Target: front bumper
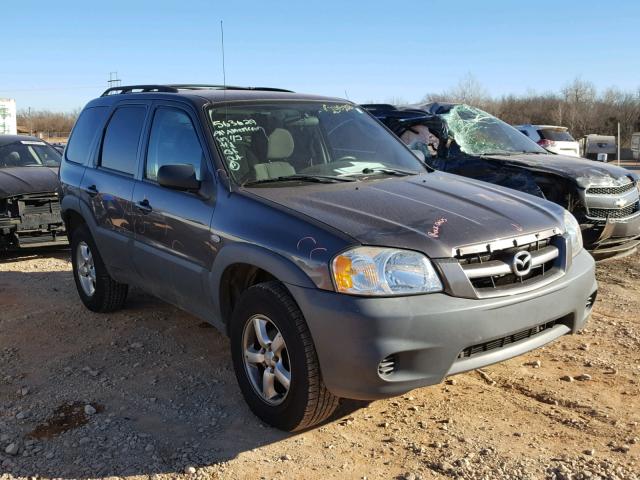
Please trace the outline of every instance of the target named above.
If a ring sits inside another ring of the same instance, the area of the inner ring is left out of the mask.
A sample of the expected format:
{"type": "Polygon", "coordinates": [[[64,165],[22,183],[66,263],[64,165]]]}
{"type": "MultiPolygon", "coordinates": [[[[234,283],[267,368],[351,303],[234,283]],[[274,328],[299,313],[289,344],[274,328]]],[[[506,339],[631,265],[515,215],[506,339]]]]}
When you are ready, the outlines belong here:
{"type": "Polygon", "coordinates": [[[583,232],[587,247],[596,260],[601,260],[629,255],[637,251],[640,244],[640,212],[632,217],[618,221],[610,221],[606,223],[592,227],[593,232],[583,232]],[[590,238],[596,238],[591,243],[590,238]]]}
{"type": "Polygon", "coordinates": [[[65,231],[64,224],[61,219],[57,222],[35,228],[24,228],[19,219],[15,219],[11,218],[7,219],[0,219],[0,251],[5,250],[14,250],[32,247],[55,246],[68,243],[65,236],[65,231]]]}
{"type": "Polygon", "coordinates": [[[369,400],[395,396],[416,388],[441,382],[447,376],[502,361],[543,345],[562,335],[580,330],[591,312],[586,302],[597,290],[593,259],[585,250],[573,259],[572,265],[563,277],[549,285],[520,295],[482,300],[457,298],[442,294],[387,298],[364,298],[287,285],[303,313],[311,331],[318,355],[324,381],[330,391],[340,397],[369,400]],[[459,358],[466,349],[545,325],[553,321],[559,322],[532,336],[469,357],[459,358]],[[394,360],[395,371],[387,376],[378,373],[379,362],[391,356],[394,360]]]}

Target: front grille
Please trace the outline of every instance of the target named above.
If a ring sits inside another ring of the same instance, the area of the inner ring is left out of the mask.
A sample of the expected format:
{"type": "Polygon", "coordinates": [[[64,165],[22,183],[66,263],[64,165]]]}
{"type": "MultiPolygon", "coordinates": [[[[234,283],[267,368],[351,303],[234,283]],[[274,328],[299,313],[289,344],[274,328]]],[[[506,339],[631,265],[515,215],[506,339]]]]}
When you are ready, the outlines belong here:
{"type": "Polygon", "coordinates": [[[521,250],[526,250],[530,252],[539,250],[548,246],[551,242],[551,238],[547,238],[541,240],[517,247],[511,249],[469,254],[457,257],[460,264],[463,265],[467,265],[481,263],[502,258],[505,253],[514,253],[521,250]]]}
{"type": "Polygon", "coordinates": [[[635,182],[631,182],[627,184],[620,186],[598,187],[589,187],[586,191],[586,195],[615,195],[627,192],[635,188],[635,182]]]}
{"type": "Polygon", "coordinates": [[[41,194],[27,194],[17,198],[20,216],[56,214],[56,215],[60,215],[60,205],[58,196],[54,193],[45,193],[41,194]]]}
{"type": "Polygon", "coordinates": [[[458,261],[461,265],[467,277],[478,293],[527,283],[530,284],[558,270],[556,266],[559,250],[553,243],[555,236],[519,246],[488,252],[469,254],[459,257],[458,261]],[[528,251],[531,255],[531,270],[525,275],[517,275],[511,270],[515,254],[522,251],[528,251]]]}
{"type": "Polygon", "coordinates": [[[640,201],[636,201],[635,203],[626,206],[622,208],[616,209],[592,208],[589,209],[588,217],[591,218],[606,220],[608,218],[619,219],[628,217],[640,211],[640,201]]]}
{"type": "Polygon", "coordinates": [[[50,214],[55,213],[59,213],[60,209],[59,202],[47,200],[43,202],[40,201],[36,202],[32,201],[28,202],[25,202],[24,206],[21,210],[22,215],[50,214]]]}
{"type": "Polygon", "coordinates": [[[505,347],[507,345],[527,339],[531,338],[547,330],[553,328],[556,324],[563,323],[557,320],[556,320],[527,329],[504,337],[468,347],[459,352],[458,359],[469,358],[493,350],[505,347]]]}

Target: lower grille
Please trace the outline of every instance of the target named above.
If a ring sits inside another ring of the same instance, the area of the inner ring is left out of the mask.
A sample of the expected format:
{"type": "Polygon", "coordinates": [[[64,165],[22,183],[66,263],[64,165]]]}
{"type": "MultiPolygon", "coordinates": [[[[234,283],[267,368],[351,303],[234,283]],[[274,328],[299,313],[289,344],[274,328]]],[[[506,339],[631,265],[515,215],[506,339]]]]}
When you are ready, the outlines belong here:
{"type": "Polygon", "coordinates": [[[504,337],[487,342],[471,346],[464,349],[458,354],[458,359],[469,358],[486,352],[504,347],[507,345],[533,337],[543,332],[552,328],[556,325],[563,322],[556,320],[521,331],[504,337]]]}
{"type": "Polygon", "coordinates": [[[589,208],[588,218],[590,218],[606,220],[608,218],[619,219],[628,217],[640,211],[640,200],[634,203],[619,209],[589,208]]]}

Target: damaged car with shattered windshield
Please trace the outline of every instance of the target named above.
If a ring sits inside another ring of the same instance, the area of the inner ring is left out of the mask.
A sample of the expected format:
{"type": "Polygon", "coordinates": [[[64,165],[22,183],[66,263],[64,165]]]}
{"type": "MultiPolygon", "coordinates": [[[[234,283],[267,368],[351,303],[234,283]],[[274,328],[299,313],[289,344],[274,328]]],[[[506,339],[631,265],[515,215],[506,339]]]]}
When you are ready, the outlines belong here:
{"type": "Polygon", "coordinates": [[[28,246],[43,246],[57,244],[64,240],[64,225],[60,212],[58,171],[62,157],[51,145],[35,137],[15,135],[0,135],[0,251],[11,250],[28,246]]]}
{"type": "Polygon", "coordinates": [[[504,186],[553,201],[573,213],[580,223],[585,245],[597,260],[629,255],[636,251],[640,243],[640,208],[638,175],[623,168],[605,164],[599,164],[583,159],[550,153],[511,126],[486,112],[466,104],[430,103],[417,107],[399,108],[387,104],[363,105],[398,136],[432,168],[504,186]]]}

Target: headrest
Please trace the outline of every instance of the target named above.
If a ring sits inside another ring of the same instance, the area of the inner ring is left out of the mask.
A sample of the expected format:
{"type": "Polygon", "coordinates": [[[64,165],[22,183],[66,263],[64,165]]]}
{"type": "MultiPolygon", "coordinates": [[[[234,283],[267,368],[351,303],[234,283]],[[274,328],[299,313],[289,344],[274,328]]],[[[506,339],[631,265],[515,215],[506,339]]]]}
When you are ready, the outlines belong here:
{"type": "Polygon", "coordinates": [[[277,128],[268,136],[268,146],[267,157],[269,160],[276,159],[286,159],[292,155],[294,148],[294,143],[292,135],[287,129],[277,128]]]}

